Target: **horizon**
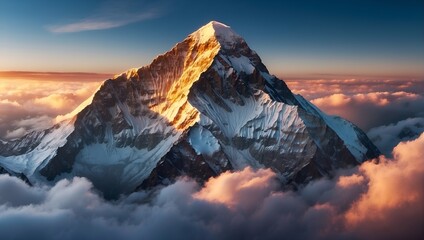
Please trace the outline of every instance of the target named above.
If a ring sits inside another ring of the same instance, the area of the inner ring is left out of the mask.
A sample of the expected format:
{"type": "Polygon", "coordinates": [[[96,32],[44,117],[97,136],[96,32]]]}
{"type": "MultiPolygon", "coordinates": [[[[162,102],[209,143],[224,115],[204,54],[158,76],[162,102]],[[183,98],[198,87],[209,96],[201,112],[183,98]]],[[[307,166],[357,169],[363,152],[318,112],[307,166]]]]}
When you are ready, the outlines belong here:
{"type": "Polygon", "coordinates": [[[197,18],[203,6],[184,1],[180,4],[166,0],[157,3],[148,1],[139,2],[128,0],[117,4],[110,1],[91,1],[88,5],[78,0],[74,3],[51,3],[47,10],[42,3],[21,3],[14,1],[3,1],[0,10],[0,30],[4,33],[0,46],[0,71],[17,72],[83,72],[101,74],[117,74],[130,68],[148,65],[157,56],[166,52],[192,32],[211,21],[215,20],[228,25],[246,40],[250,47],[257,52],[271,73],[283,79],[318,79],[322,76],[336,76],[343,78],[350,76],[371,77],[375,78],[424,79],[424,45],[423,14],[424,3],[417,1],[409,1],[399,4],[395,1],[385,1],[384,5],[376,1],[329,1],[317,5],[312,1],[269,3],[258,6],[247,4],[239,14],[238,18],[233,18],[230,13],[241,7],[236,3],[229,3],[220,11],[206,11],[197,18]],[[254,20],[248,16],[252,12],[258,12],[258,16],[254,20]],[[181,9],[192,14],[192,16],[181,16],[181,9]],[[167,22],[174,22],[174,27],[170,29],[167,22]]]}

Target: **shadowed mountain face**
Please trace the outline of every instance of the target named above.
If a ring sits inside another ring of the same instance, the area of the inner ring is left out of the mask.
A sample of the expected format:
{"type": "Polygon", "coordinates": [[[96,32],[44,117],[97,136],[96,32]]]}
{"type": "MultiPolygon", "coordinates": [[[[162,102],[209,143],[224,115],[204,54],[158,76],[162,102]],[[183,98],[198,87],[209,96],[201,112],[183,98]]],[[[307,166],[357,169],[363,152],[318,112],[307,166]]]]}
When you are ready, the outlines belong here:
{"type": "Polygon", "coordinates": [[[317,177],[331,175],[333,169],[358,164],[367,159],[378,156],[379,152],[362,131],[351,123],[341,118],[327,115],[300,96],[292,93],[283,81],[269,74],[258,55],[250,49],[245,41],[226,25],[216,22],[211,22],[192,34],[168,52],[158,57],[148,66],[130,70],[104,82],[97,92],[73,113],[70,118],[52,128],[39,133],[33,133],[12,142],[0,142],[0,166],[11,173],[24,174],[31,182],[44,181],[56,181],[62,178],[77,176],[87,177],[108,197],[115,197],[135,190],[172,182],[177,176],[188,175],[202,182],[225,171],[250,166],[257,168],[264,167],[273,169],[284,184],[299,185],[317,177]]]}

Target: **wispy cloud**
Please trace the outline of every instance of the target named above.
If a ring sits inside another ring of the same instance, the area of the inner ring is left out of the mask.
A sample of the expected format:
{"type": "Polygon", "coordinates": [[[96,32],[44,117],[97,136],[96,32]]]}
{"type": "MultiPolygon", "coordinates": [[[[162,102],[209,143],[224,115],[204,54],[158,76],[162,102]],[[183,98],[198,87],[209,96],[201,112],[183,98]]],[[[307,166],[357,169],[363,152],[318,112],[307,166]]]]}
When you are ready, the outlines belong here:
{"type": "Polygon", "coordinates": [[[145,12],[147,13],[142,13],[138,15],[130,16],[124,19],[109,19],[105,18],[103,19],[89,18],[85,19],[75,22],[67,24],[61,25],[57,25],[46,27],[50,32],[57,33],[66,33],[86,31],[99,30],[115,28],[127,25],[131,23],[137,22],[153,18],[157,16],[157,14],[153,12],[145,12]]]}
{"type": "Polygon", "coordinates": [[[133,23],[143,21],[150,19],[155,18],[161,15],[161,11],[159,11],[158,7],[136,6],[131,1],[120,5],[112,4],[104,6],[93,13],[92,15],[79,20],[64,24],[58,24],[46,26],[47,30],[53,33],[69,33],[86,31],[101,30],[115,28],[127,25],[133,23]],[[144,9],[141,11],[134,11],[134,9],[144,9]]]}

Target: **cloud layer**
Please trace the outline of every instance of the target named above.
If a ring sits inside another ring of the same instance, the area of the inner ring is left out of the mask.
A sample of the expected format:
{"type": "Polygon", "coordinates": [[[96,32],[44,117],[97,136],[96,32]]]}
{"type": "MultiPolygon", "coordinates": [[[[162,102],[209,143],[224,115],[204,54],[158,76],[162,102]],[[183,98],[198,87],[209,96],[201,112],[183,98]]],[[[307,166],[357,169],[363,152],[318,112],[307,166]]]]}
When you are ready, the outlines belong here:
{"type": "Polygon", "coordinates": [[[334,115],[338,115],[351,121],[363,129],[367,131],[373,128],[385,125],[395,124],[400,121],[410,118],[415,118],[424,117],[424,81],[412,80],[383,80],[361,79],[329,80],[324,79],[322,80],[290,80],[286,82],[294,92],[302,95],[327,113],[334,115]]]}
{"type": "Polygon", "coordinates": [[[325,79],[293,80],[284,80],[294,92],[302,95],[306,98],[310,100],[340,93],[347,95],[351,95],[363,93],[380,92],[405,92],[423,95],[424,93],[424,80],[399,80],[389,79],[385,80],[380,78],[381,79],[325,79]]]}
{"type": "Polygon", "coordinates": [[[391,152],[394,147],[395,146],[402,141],[412,140],[418,137],[422,133],[424,132],[424,118],[410,118],[403,120],[396,123],[382,126],[371,129],[367,134],[373,143],[379,148],[381,152],[387,156],[391,156],[391,152]]]}
{"type": "Polygon", "coordinates": [[[313,103],[326,112],[330,114],[342,116],[356,124],[366,131],[374,127],[391,124],[409,118],[424,116],[424,96],[417,94],[405,92],[370,92],[368,93],[361,93],[352,95],[348,95],[340,93],[312,100],[313,103]]]}
{"type": "Polygon", "coordinates": [[[171,185],[154,192],[138,192],[114,202],[108,202],[99,197],[89,181],[83,178],[75,178],[71,180],[62,180],[52,187],[29,187],[16,178],[0,175],[0,192],[9,194],[0,194],[0,235],[6,239],[26,239],[30,238],[43,239],[141,239],[281,239],[281,235],[289,239],[422,239],[424,235],[422,227],[424,219],[423,205],[424,197],[424,134],[414,141],[400,143],[393,151],[393,159],[382,158],[378,162],[367,162],[357,168],[340,171],[334,179],[323,179],[313,182],[296,192],[282,192],[278,190],[274,173],[268,169],[254,170],[249,168],[233,173],[228,172],[209,180],[203,187],[188,179],[182,179],[171,185]]]}
{"type": "Polygon", "coordinates": [[[54,81],[26,80],[16,79],[12,80],[2,79],[0,82],[0,138],[13,139],[21,136],[30,131],[43,129],[47,128],[53,124],[55,118],[59,115],[63,115],[72,111],[82,102],[94,93],[94,92],[101,83],[98,80],[89,82],[84,80],[80,81],[74,80],[78,78],[78,74],[73,81],[54,81]]]}

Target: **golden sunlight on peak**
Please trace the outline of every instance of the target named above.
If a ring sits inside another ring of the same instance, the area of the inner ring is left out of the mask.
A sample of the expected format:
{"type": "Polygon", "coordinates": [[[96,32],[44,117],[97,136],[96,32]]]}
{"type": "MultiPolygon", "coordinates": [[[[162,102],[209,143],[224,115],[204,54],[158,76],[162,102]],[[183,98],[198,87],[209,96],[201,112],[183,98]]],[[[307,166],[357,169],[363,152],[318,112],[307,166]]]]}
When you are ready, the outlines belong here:
{"type": "Polygon", "coordinates": [[[134,77],[138,77],[138,69],[140,68],[131,68],[126,71],[119,74],[114,75],[113,79],[120,78],[118,77],[123,77],[127,79],[133,78],[134,77]]]}
{"type": "Polygon", "coordinates": [[[166,100],[153,107],[152,110],[157,112],[168,119],[177,129],[185,129],[193,124],[198,120],[199,116],[197,109],[196,109],[188,103],[188,97],[189,91],[194,82],[200,78],[200,75],[208,69],[212,63],[215,56],[219,50],[219,45],[217,44],[211,46],[208,45],[209,48],[205,48],[206,45],[202,45],[197,49],[191,46],[184,62],[184,68],[179,78],[172,82],[166,95],[166,100]]]}
{"type": "Polygon", "coordinates": [[[128,79],[137,79],[144,90],[140,97],[141,102],[151,110],[157,113],[162,117],[166,118],[177,130],[185,130],[199,120],[199,112],[188,101],[188,95],[193,83],[199,79],[201,74],[207,70],[211,65],[221,46],[218,41],[209,41],[205,44],[199,44],[199,42],[190,39],[178,44],[169,52],[159,56],[149,65],[138,69],[133,68],[115,76],[115,79],[121,78],[128,79]]]}

